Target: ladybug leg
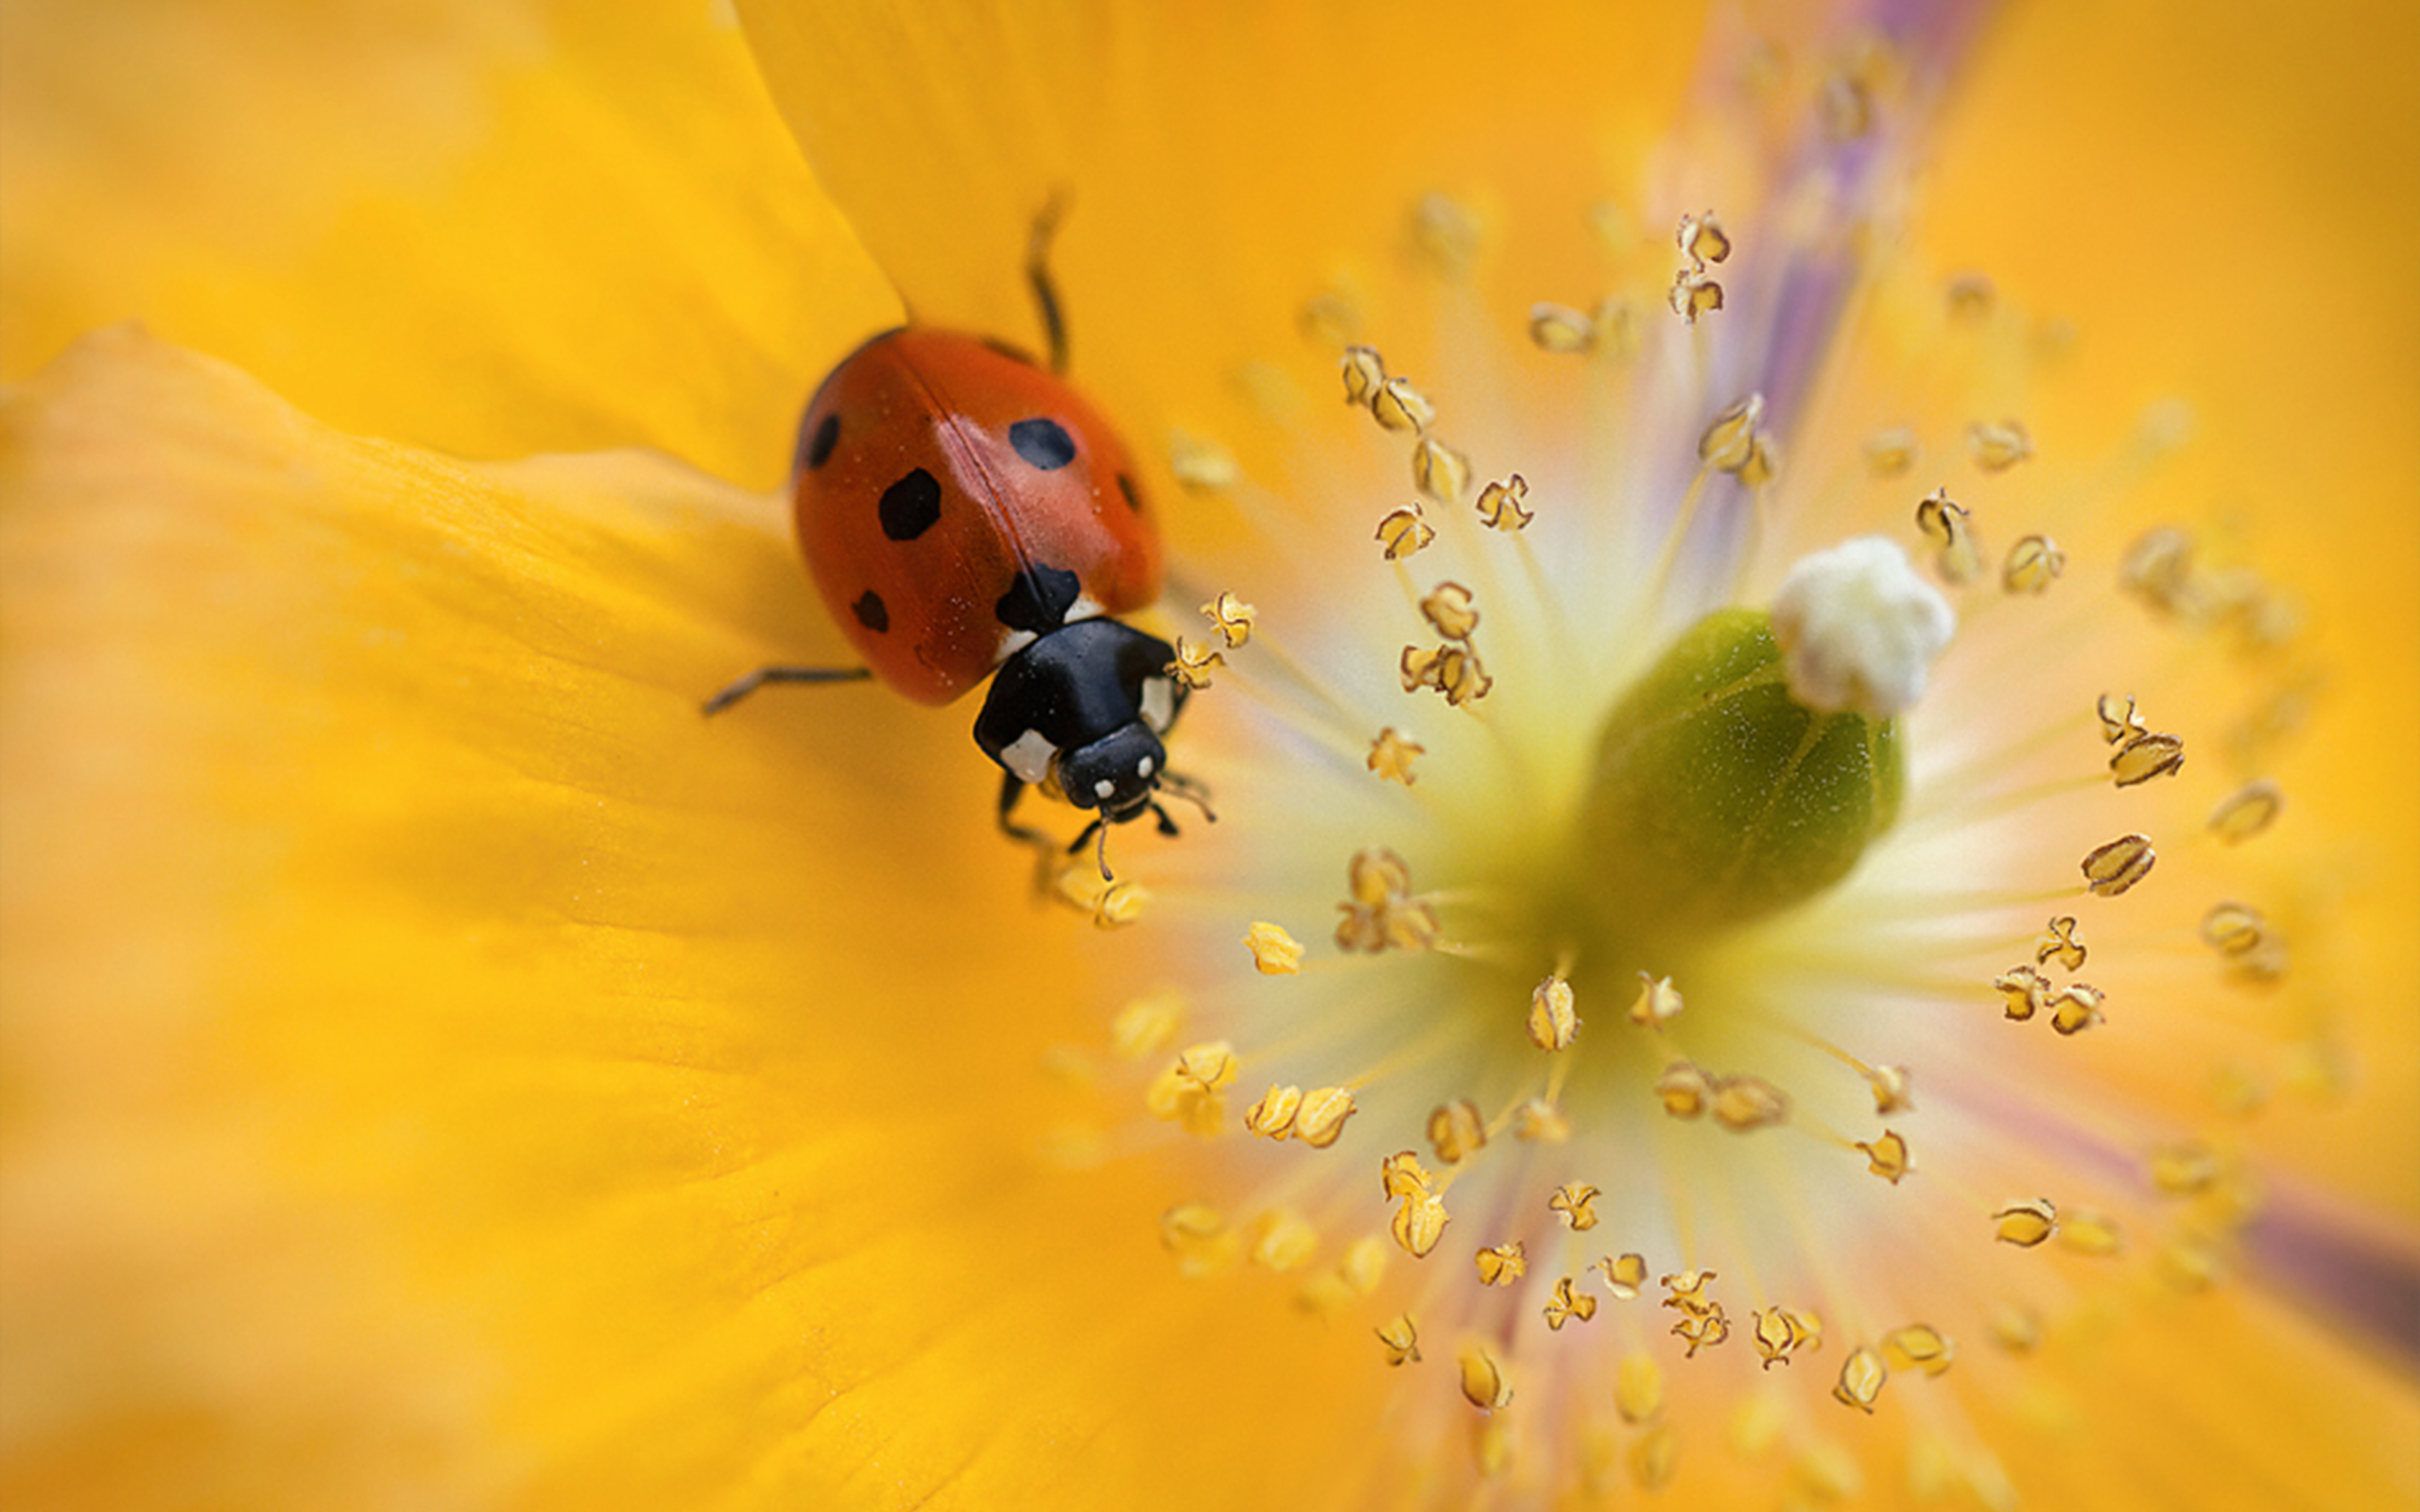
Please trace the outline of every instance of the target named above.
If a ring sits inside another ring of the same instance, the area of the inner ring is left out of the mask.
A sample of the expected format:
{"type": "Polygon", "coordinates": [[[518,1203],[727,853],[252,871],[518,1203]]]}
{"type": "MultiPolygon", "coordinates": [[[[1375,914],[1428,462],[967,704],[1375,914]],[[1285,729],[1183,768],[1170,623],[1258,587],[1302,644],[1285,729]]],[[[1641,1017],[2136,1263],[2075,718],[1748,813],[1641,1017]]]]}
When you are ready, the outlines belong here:
{"type": "Polygon", "coordinates": [[[1170,770],[1160,773],[1159,787],[1169,796],[1190,803],[1200,810],[1206,822],[1217,823],[1217,816],[1209,805],[1209,792],[1206,784],[1186,775],[1170,770]]]}
{"type": "Polygon", "coordinates": [[[755,670],[727,686],[703,704],[702,713],[712,715],[731,706],[768,683],[778,682],[804,683],[823,683],[870,679],[873,675],[870,668],[823,668],[780,665],[768,665],[755,670]]]}
{"type": "Polygon", "coordinates": [[[1164,836],[1176,837],[1181,833],[1179,828],[1161,804],[1155,801],[1149,805],[1156,819],[1157,832],[1164,836]]]}
{"type": "Polygon", "coordinates": [[[1055,192],[1036,216],[1029,232],[1025,270],[1046,335],[1051,372],[1063,375],[1068,366],[1068,342],[1061,304],[1047,264],[1048,250],[1064,207],[1063,192],[1055,192]]]}
{"type": "Polygon", "coordinates": [[[1004,772],[996,812],[996,821],[1001,832],[1010,838],[1031,847],[1036,852],[1035,893],[1038,899],[1048,893],[1054,863],[1059,853],[1055,838],[1013,821],[1011,815],[1028,784],[1011,772],[1004,772]]]}

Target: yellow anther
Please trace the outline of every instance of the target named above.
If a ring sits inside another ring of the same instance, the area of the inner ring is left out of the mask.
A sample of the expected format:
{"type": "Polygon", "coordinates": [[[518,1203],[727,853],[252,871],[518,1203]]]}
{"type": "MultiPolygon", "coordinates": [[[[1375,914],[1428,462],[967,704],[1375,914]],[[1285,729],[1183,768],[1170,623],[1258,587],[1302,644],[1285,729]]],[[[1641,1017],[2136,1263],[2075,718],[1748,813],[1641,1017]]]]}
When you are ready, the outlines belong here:
{"type": "MultiPolygon", "coordinates": [[[[1146,888],[1124,878],[1117,878],[1100,885],[1085,906],[1096,928],[1113,930],[1132,924],[1142,917],[1151,896],[1146,888]]],[[[1063,885],[1062,896],[1066,892],[1063,885]]]]}
{"type": "Polygon", "coordinates": [[[2009,420],[1997,422],[1979,422],[1968,427],[1967,438],[1969,455],[1977,467],[1987,472],[2001,472],[2032,455],[2032,443],[2025,427],[2017,421],[2009,420]]]}
{"type": "Polygon", "coordinates": [[[1641,1350],[1623,1356],[1617,1366],[1614,1395],[1617,1412],[1624,1422],[1636,1426],[1649,1421],[1659,1413],[1664,1400],[1663,1376],[1660,1366],[1653,1357],[1641,1350]]]}
{"type": "Polygon", "coordinates": [[[1425,195],[1413,211],[1411,226],[1412,246],[1434,271],[1454,278],[1466,273],[1478,253],[1483,232],[1478,217],[1470,206],[1440,191],[1425,195]]]}
{"type": "Polygon", "coordinates": [[[1951,1366],[1955,1351],[1953,1342],[1930,1325],[1918,1323],[1894,1330],[1881,1339],[1882,1349],[1891,1369],[1919,1369],[1928,1377],[1938,1377],[1951,1366]]]}
{"type": "Polygon", "coordinates": [[[2038,1246],[2058,1229],[2059,1220],[2056,1209],[2048,1198],[2012,1200],[1995,1212],[1996,1239],[2027,1249],[2038,1246]]]}
{"type": "Polygon", "coordinates": [[[1424,431],[1434,421],[1436,412],[1433,404],[1405,377],[1388,378],[1378,386],[1372,399],[1373,413],[1382,427],[1392,431],[1424,431]]]}
{"type": "Polygon", "coordinates": [[[2148,725],[2139,713],[2136,701],[2131,695],[2126,696],[2124,712],[2120,713],[2114,711],[2115,696],[2103,693],[2097,700],[2096,711],[2106,742],[2113,745],[2151,733],[2148,725]]]}
{"type": "Polygon", "coordinates": [[[1668,298],[1672,311],[1693,326],[1702,316],[1719,311],[1723,307],[1724,292],[1721,284],[1700,272],[1685,268],[1677,274],[1668,298]]]}
{"type": "Polygon", "coordinates": [[[1573,1232],[1582,1232],[1595,1228],[1599,1221],[1593,1205],[1600,1193],[1597,1187],[1583,1182],[1571,1182],[1559,1187],[1550,1195],[1547,1206],[1549,1210],[1562,1215],[1566,1227],[1573,1232]]]}
{"type": "Polygon", "coordinates": [[[2014,1304],[2002,1304],[1993,1310],[1989,1321],[1995,1341],[2010,1353],[2021,1355],[2031,1353],[2042,1343],[2043,1332],[2040,1317],[2031,1309],[2014,1304]]]}
{"type": "Polygon", "coordinates": [[[1421,504],[1415,501],[1392,511],[1382,518],[1377,527],[1376,538],[1383,547],[1386,559],[1392,560],[1407,558],[1426,547],[1435,539],[1435,529],[1424,520],[1421,504]]]}
{"type": "Polygon", "coordinates": [[[1401,898],[1409,890],[1409,866],[1398,854],[1388,849],[1373,848],[1359,850],[1348,861],[1348,885],[1353,901],[1367,907],[1377,908],[1401,898]]]}
{"type": "Polygon", "coordinates": [[[1573,990],[1568,982],[1559,975],[1549,975],[1534,988],[1527,1020],[1528,1035],[1539,1049],[1551,1052],[1568,1049],[1575,1040],[1581,1022],[1577,1016],[1573,990]]]}
{"type": "Polygon", "coordinates": [[[2163,1282],[2183,1295],[2198,1295],[2217,1284],[2224,1275],[2225,1262],[2213,1243],[2205,1236],[2187,1230],[2169,1237],[2156,1254],[2156,1271],[2163,1282]]]}
{"type": "Polygon", "coordinates": [[[2205,944],[2227,957],[2245,956],[2259,947],[2266,935],[2266,918],[2257,910],[2239,902],[2226,902],[2214,906],[2204,917],[2200,926],[2200,935],[2205,944]]]}
{"type": "Polygon", "coordinates": [[[1948,312],[1952,318],[1966,323],[1975,323],[1989,315],[1996,300],[1996,288],[1988,276],[1970,272],[1955,276],[1947,285],[1946,298],[1948,312]]]}
{"type": "Polygon", "coordinates": [[[1837,144],[1860,140],[1872,129],[1876,112],[1873,88],[1866,80],[1850,74],[1835,73],[1826,76],[1821,84],[1820,106],[1826,136],[1837,144]]]}
{"type": "Polygon", "coordinates": [[[1382,779],[1395,781],[1408,787],[1417,780],[1411,765],[1419,756],[1425,754],[1425,747],[1393,727],[1385,727],[1374,741],[1366,761],[1368,769],[1382,779]]]}
{"type": "Polygon", "coordinates": [[[2224,1169],[2220,1156],[2208,1143],[2196,1140],[2187,1140],[2157,1147],[2151,1155],[2149,1168],[2152,1182],[2161,1192],[2174,1195],[2194,1195],[2208,1191],[2219,1179],[2224,1169]]]}
{"type": "Polygon", "coordinates": [[[1904,1137],[1887,1128],[1878,1139],[1871,1143],[1859,1142],[1854,1146],[1868,1156],[1870,1172],[1886,1179],[1895,1187],[1911,1169],[1910,1153],[1904,1137]]]}
{"type": "Polygon", "coordinates": [[[1132,1002],[1115,1015],[1111,1025],[1111,1050],[1120,1059],[1132,1062],[1156,1055],[1173,1044],[1183,1023],[1184,1004],[1174,993],[1157,993],[1132,1002]]]}
{"type": "Polygon", "coordinates": [[[2098,1258],[2113,1257],[2122,1252],[2125,1246],[2124,1231],[2111,1215],[2091,1210],[2076,1209],[2061,1220],[2057,1237],[2064,1247],[2078,1254],[2098,1258]]]}
{"type": "Polygon", "coordinates": [[[1481,619],[1469,588],[1450,580],[1441,584],[1419,604],[1421,613],[1437,634],[1450,642],[1467,642],[1481,619]]]}
{"type": "Polygon", "coordinates": [[[1337,1269],[1337,1277],[1356,1297],[1364,1297],[1374,1295],[1383,1280],[1388,1262],[1388,1251],[1384,1244],[1374,1236],[1365,1235],[1349,1246],[1337,1269]]]}
{"type": "Polygon", "coordinates": [[[1275,1141],[1284,1140],[1292,1134],[1303,1098],[1300,1087],[1273,1085],[1244,1115],[1244,1124],[1249,1132],[1275,1141]]]}
{"type": "Polygon", "coordinates": [[[1474,1255],[1475,1267],[1482,1284],[1506,1287],[1526,1275],[1526,1250],[1523,1241],[1513,1240],[1499,1246],[1480,1247],[1474,1255]]]}
{"type": "Polygon", "coordinates": [[[1720,263],[1727,259],[1732,249],[1731,242],[1710,209],[1703,215],[1685,215],[1680,221],[1676,234],[1676,241],[1680,250],[1695,267],[1702,269],[1709,263],[1720,263]]]}
{"type": "Polygon", "coordinates": [[[2040,595],[2063,574],[2066,559],[2064,551],[2048,537],[2030,535],[2022,538],[2013,545],[2003,566],[2002,578],[2004,590],[2011,593],[2040,595]]]}
{"type": "Polygon", "coordinates": [[[1484,524],[1495,530],[1510,533],[1521,530],[1533,520],[1534,514],[1522,506],[1530,489],[1524,477],[1516,472],[1500,481],[1490,482],[1481,490],[1475,504],[1476,510],[1484,524]]]}
{"type": "Polygon", "coordinates": [[[1183,487],[1195,491],[1214,492],[1232,488],[1242,479],[1241,468],[1231,453],[1215,441],[1180,431],[1171,434],[1169,441],[1169,460],[1171,474],[1183,487]]]}
{"type": "Polygon", "coordinates": [[[1305,1217],[1289,1211],[1270,1214],[1259,1221],[1250,1253],[1252,1263],[1277,1274],[1289,1274],[1308,1263],[1318,1248],[1318,1231],[1305,1217]]]}
{"type": "Polygon", "coordinates": [[[2135,736],[2112,755],[2109,765],[2117,786],[2121,788],[2139,784],[2154,778],[2174,775],[2185,763],[2185,747],[2181,738],[2172,734],[2152,732],[2135,736]]]}
{"type": "Polygon", "coordinates": [[[1175,1257],[1180,1273],[1191,1278],[1206,1278],[1229,1271],[1241,1256],[1242,1241],[1220,1211],[1201,1202],[1184,1202],[1164,1211],[1158,1223],[1162,1245],[1175,1257]]]}
{"type": "Polygon", "coordinates": [[[2087,958],[2086,949],[2077,935],[2078,921],[2073,916],[2058,916],[2049,919],[2044,932],[2035,941],[2035,962],[2038,967],[2055,958],[2066,971],[2080,970],[2087,958]]]}
{"type": "Polygon", "coordinates": [[[1914,431],[1905,427],[1895,427],[1876,433],[1865,442],[1864,457],[1869,474],[1877,479],[1895,478],[1910,471],[1920,454],[1914,431]]]}
{"type": "Polygon", "coordinates": [[[1387,1352],[1387,1363],[1392,1366],[1419,1362],[1422,1358],[1417,1346],[1418,1335],[1415,1325],[1409,1314],[1401,1314],[1374,1331],[1387,1352]]]}
{"type": "Polygon", "coordinates": [[[1377,393],[1387,382],[1383,360],[1375,350],[1367,346],[1355,345],[1345,348],[1340,363],[1347,404],[1367,407],[1372,405],[1377,393]]]}
{"type": "Polygon", "coordinates": [[[1279,925],[1264,921],[1255,921],[1251,925],[1243,941],[1252,954],[1257,970],[1264,975],[1291,975],[1299,972],[1305,949],[1279,925]]]}
{"type": "Polygon", "coordinates": [[[1423,1194],[1405,1196],[1391,1221],[1390,1232],[1399,1246],[1415,1258],[1425,1258],[1435,1247],[1450,1219],[1440,1197],[1431,1194],[1423,1194]]]}
{"type": "Polygon", "coordinates": [[[1761,424],[1764,403],[1761,393],[1752,393],[1724,409],[1702,432],[1697,448],[1700,460],[1720,472],[1737,472],[1749,464],[1761,424]]]}
{"type": "Polygon", "coordinates": [[[1473,1344],[1463,1347],[1459,1357],[1461,1390],[1467,1400],[1482,1411],[1492,1411],[1504,1407],[1512,1400],[1512,1393],[1501,1366],[1484,1347],[1473,1344]]]}
{"type": "Polygon", "coordinates": [[[1603,1273],[1607,1288],[1616,1299],[1629,1300],[1635,1298],[1644,1287],[1649,1268],[1642,1254],[1626,1252],[1619,1256],[1604,1258],[1598,1262],[1596,1267],[1603,1273]]]}
{"type": "Polygon", "coordinates": [[[1594,314],[1596,345],[1598,349],[1618,361],[1628,361],[1639,355],[1645,341],[1645,322],[1639,307],[1630,300],[1619,296],[1610,296],[1599,302],[1594,314]]]}
{"type": "Polygon", "coordinates": [[[1937,547],[1934,558],[1937,574],[1946,582],[1955,585],[1971,581],[1981,570],[1980,551],[1973,530],[1968,509],[1948,499],[1945,489],[1938,488],[1916,507],[1916,523],[1921,532],[1937,547]]]}
{"type": "Polygon", "coordinates": [[[2052,1026],[2062,1036],[2071,1036],[2104,1020],[2100,1010],[2106,995],[2086,984],[2076,983],[2068,986],[2049,1000],[2052,1026]]]}
{"type": "Polygon", "coordinates": [[[1650,1492],[1661,1491],[1670,1481],[1676,1469],[1678,1438],[1670,1424],[1659,1424],[1641,1435],[1633,1446],[1630,1462],[1633,1478],[1641,1489],[1650,1492]]]}
{"type": "Polygon", "coordinates": [[[2273,820],[2282,805],[2282,793],[2273,782],[2260,779],[2238,790],[2221,802],[2211,815],[2207,825],[2211,833],[2229,844],[2241,843],[2265,830],[2273,820]]]}
{"type": "Polygon", "coordinates": [[[1780,466],[1780,451],[1768,434],[1760,431],[1751,438],[1749,455],[1735,472],[1742,484],[1752,489],[1760,488],[1769,483],[1776,476],[1780,466]]]}
{"type": "Polygon", "coordinates": [[[1598,1299],[1590,1295],[1576,1291],[1573,1278],[1567,1276],[1558,1279],[1544,1313],[1550,1330],[1558,1331],[1568,1321],[1587,1322],[1593,1318],[1599,1307],[1598,1299]]]}
{"type": "Polygon", "coordinates": [[[1415,1151],[1404,1150],[1388,1157],[1382,1163],[1382,1188],[1384,1195],[1388,1200],[1427,1194],[1432,1189],[1432,1176],[1420,1162],[1415,1151]]]}
{"type": "Polygon", "coordinates": [[[1759,1352],[1761,1368],[1769,1369],[1775,1363],[1788,1364],[1791,1356],[1802,1348],[1811,1349],[1820,1347],[1821,1323],[1811,1314],[1779,1306],[1752,1313],[1751,1341],[1759,1352]]]}
{"type": "Polygon", "coordinates": [[[1484,1123],[1475,1103],[1466,1098],[1433,1108],[1426,1121],[1426,1134],[1439,1160],[1448,1165],[1461,1163],[1487,1143],[1487,1134],[1484,1123]]]}
{"type": "Polygon", "coordinates": [[[1789,1101],[1786,1094],[1764,1079],[1751,1075],[1725,1076],[1716,1085],[1711,1106],[1714,1118],[1728,1130],[1742,1132],[1784,1123],[1789,1112],[1789,1101]]]}
{"type": "Polygon", "coordinates": [[[1529,332],[1533,344],[1543,351],[1559,353],[1584,352],[1594,345],[1597,334],[1594,318],[1588,314],[1561,305],[1544,301],[1532,304],[1529,319],[1529,332]]]}
{"type": "Polygon", "coordinates": [[[1570,1141],[1572,1129],[1567,1114],[1556,1104],[1545,1098],[1533,1097],[1527,1100],[1515,1110],[1513,1126],[1516,1138],[1526,1143],[1561,1145],[1570,1141]]]}
{"type": "Polygon", "coordinates": [[[1670,1063],[1658,1078],[1653,1089],[1668,1115],[1682,1119],[1695,1119],[1703,1113],[1713,1094],[1713,1085],[1704,1073],[1692,1062],[1683,1060],[1670,1063]]]}
{"type": "Polygon", "coordinates": [[[2032,966],[2019,965],[1995,978],[1991,986],[2003,995],[2005,1015],[2009,1020],[2022,1022],[2030,1020],[2047,1005],[2052,984],[2032,966]]]}
{"type": "Polygon", "coordinates": [[[1833,1389],[1835,1399],[1844,1404],[1868,1414],[1874,1413],[1876,1399],[1889,1375],[1882,1358],[1874,1349],[1861,1348],[1852,1353],[1845,1362],[1833,1389]]]}
{"type": "Polygon", "coordinates": [[[1459,502],[1470,490],[1471,466],[1467,456],[1425,434],[1414,446],[1411,455],[1411,474],[1415,488],[1432,501],[1450,506],[1459,502]]]}
{"type": "Polygon", "coordinates": [[[1656,978],[1642,971],[1638,973],[1640,990],[1628,1011],[1629,1021],[1643,1027],[1657,1028],[1679,1014],[1685,1006],[1683,996],[1673,985],[1670,976],[1656,978]]]}
{"type": "Polygon", "coordinates": [[[1201,612],[1211,621],[1214,628],[1228,649],[1240,648],[1249,639],[1258,612],[1255,607],[1242,600],[1231,591],[1221,591],[1212,602],[1201,605],[1201,612]]]}
{"type": "Polygon", "coordinates": [[[1236,1063],[1231,1043],[1224,1040],[1199,1042],[1181,1053],[1175,1066],[1175,1074],[1182,1081],[1204,1091],[1214,1091],[1231,1084],[1236,1072],[1236,1063]]]}
{"type": "Polygon", "coordinates": [[[1306,299],[1297,314],[1297,327],[1305,339],[1316,347],[1332,347],[1355,341],[1366,328],[1366,316],[1357,291],[1340,281],[1306,299]]]}
{"type": "Polygon", "coordinates": [[[1406,646],[1399,661],[1403,689],[1408,694],[1426,687],[1440,693],[1455,708],[1484,696],[1494,684],[1475,653],[1461,645],[1448,645],[1428,649],[1406,646]]]}
{"type": "Polygon", "coordinates": [[[1717,1303],[1702,1314],[1687,1314],[1675,1321],[1669,1332],[1685,1342],[1685,1358],[1693,1358],[1699,1349],[1716,1346],[1727,1339],[1731,1331],[1729,1322],[1720,1305],[1717,1303]]]}
{"type": "Polygon", "coordinates": [[[1337,1142],[1357,1108],[1351,1091],[1339,1087],[1315,1088],[1305,1094],[1293,1126],[1294,1138],[1316,1149],[1329,1148],[1337,1142]]]}
{"type": "Polygon", "coordinates": [[[1213,669],[1224,665],[1223,653],[1206,644],[1197,644],[1180,634],[1175,643],[1175,659],[1165,667],[1167,674],[1191,690],[1199,691],[1211,686],[1213,669]]]}
{"type": "Polygon", "coordinates": [[[1911,1073],[1906,1066],[1859,1067],[1875,1097],[1877,1115],[1884,1116],[1912,1110],[1911,1073]]]}
{"type": "Polygon", "coordinates": [[[2149,874],[2156,861],[2156,853],[2148,836],[2132,833],[2095,849],[2080,863],[2090,893],[2107,898],[2124,894],[2149,874]]]}
{"type": "Polygon", "coordinates": [[[2131,545],[2120,562],[2120,584],[2154,609],[2169,613],[2179,613],[2193,606],[2193,542],[2191,537],[2178,527],[2165,526],[2149,531],[2131,545]]]}
{"type": "Polygon", "coordinates": [[[1659,1283],[1667,1288],[1668,1295],[1661,1305],[1693,1314],[1703,1314],[1719,1310],[1719,1304],[1706,1295],[1706,1288],[1718,1276],[1717,1271],[1691,1269],[1681,1273],[1660,1277],[1659,1283]]]}
{"type": "Polygon", "coordinates": [[[1176,1123],[1197,1137],[1209,1138],[1221,1131],[1226,1120],[1225,1087],[1235,1078],[1236,1063],[1231,1046],[1225,1041],[1207,1041],[1183,1051],[1174,1064],[1156,1077],[1146,1092],[1146,1109],[1163,1121],[1176,1123]]]}
{"type": "Polygon", "coordinates": [[[1433,944],[1439,929],[1434,914],[1426,902],[1409,897],[1409,867],[1391,850],[1374,850],[1357,852],[1347,868],[1352,899],[1339,906],[1343,916],[1335,937],[1340,950],[1376,953],[1387,949],[1422,950],[1433,944]]]}

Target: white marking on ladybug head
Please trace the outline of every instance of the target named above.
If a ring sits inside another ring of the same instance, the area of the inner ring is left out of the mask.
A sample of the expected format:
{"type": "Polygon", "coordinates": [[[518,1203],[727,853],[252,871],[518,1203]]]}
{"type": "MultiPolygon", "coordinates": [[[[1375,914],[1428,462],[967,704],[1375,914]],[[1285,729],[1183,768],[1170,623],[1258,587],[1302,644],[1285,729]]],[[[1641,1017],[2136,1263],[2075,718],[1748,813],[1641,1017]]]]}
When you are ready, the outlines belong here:
{"type": "Polygon", "coordinates": [[[1002,765],[1020,780],[1028,783],[1042,783],[1060,754],[1058,748],[1038,730],[1028,730],[1001,750],[998,758],[1002,765]]]}
{"type": "Polygon", "coordinates": [[[1094,785],[1095,796],[1099,799],[1106,800],[1113,797],[1115,791],[1115,784],[1110,779],[1099,779],[1094,785]]]}
{"type": "Polygon", "coordinates": [[[1137,762],[1136,772],[1139,778],[1148,779],[1151,776],[1154,769],[1154,761],[1150,755],[1146,754],[1137,762]]]}

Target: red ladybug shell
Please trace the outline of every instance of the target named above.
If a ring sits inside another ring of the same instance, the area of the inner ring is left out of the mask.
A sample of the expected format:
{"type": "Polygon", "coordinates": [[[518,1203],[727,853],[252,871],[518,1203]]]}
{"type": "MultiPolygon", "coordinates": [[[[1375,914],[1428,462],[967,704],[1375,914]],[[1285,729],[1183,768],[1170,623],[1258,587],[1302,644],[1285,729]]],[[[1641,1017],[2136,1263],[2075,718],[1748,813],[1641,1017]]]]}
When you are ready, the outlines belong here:
{"type": "Polygon", "coordinates": [[[1058,376],[981,338],[934,330],[903,329],[876,337],[843,361],[823,383],[803,417],[793,485],[797,528],[804,554],[830,611],[878,677],[910,699],[939,706],[967,693],[1033,635],[1003,619],[1003,601],[1022,585],[1027,603],[1071,572],[1081,594],[1065,619],[1129,612],[1156,598],[1162,571],[1159,542],[1145,511],[1130,456],[1098,413],[1058,376]]]}

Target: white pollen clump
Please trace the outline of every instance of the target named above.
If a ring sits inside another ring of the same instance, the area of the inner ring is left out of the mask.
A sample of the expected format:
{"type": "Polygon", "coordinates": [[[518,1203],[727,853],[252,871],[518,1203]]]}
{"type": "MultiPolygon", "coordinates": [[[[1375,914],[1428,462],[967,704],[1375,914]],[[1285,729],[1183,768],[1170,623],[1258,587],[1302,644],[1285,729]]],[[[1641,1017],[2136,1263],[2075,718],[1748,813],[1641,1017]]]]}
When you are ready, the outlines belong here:
{"type": "Polygon", "coordinates": [[[1957,621],[1949,604],[1918,574],[1902,547],[1881,536],[1865,536],[1806,557],[1789,570],[1769,611],[1773,636],[1784,654],[1789,692],[1799,704],[1823,713],[1853,713],[1888,719],[1915,703],[1925,691],[1930,667],[1950,641],[1957,621]]]}

